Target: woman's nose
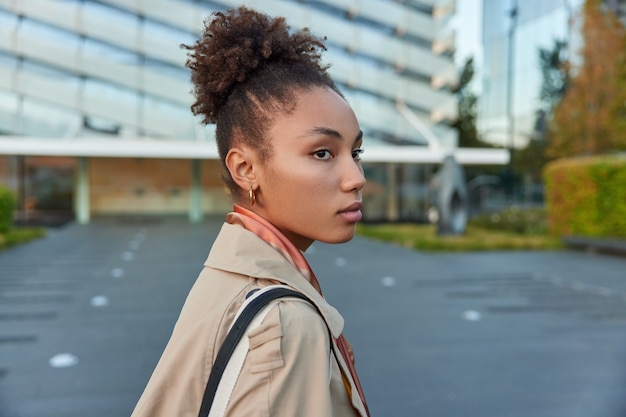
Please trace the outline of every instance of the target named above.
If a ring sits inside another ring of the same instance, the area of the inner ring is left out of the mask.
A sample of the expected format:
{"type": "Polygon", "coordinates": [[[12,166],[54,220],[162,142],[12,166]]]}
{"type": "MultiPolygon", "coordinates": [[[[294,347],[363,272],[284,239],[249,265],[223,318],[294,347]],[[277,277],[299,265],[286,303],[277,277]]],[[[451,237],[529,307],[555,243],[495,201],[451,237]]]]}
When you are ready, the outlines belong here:
{"type": "Polygon", "coordinates": [[[360,162],[351,158],[345,169],[343,183],[343,189],[348,192],[353,191],[360,191],[366,185],[366,180],[363,169],[360,162]]]}

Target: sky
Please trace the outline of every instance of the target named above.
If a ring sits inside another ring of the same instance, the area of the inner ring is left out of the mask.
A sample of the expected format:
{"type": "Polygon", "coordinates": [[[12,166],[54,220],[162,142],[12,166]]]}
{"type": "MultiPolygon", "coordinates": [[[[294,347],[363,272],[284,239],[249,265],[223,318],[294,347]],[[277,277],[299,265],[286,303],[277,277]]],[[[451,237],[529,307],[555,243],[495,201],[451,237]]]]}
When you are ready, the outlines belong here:
{"type": "Polygon", "coordinates": [[[457,0],[456,5],[457,9],[452,24],[456,32],[456,48],[455,61],[460,68],[468,57],[474,56],[474,60],[475,66],[480,66],[482,59],[481,38],[482,16],[482,0],[457,0]]]}

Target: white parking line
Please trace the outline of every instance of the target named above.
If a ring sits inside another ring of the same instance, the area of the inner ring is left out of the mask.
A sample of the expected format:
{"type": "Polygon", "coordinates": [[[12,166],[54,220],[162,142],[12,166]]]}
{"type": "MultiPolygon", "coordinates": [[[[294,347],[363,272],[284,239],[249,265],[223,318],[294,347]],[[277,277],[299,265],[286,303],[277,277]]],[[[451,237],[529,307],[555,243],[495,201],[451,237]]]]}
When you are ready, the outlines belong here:
{"type": "Polygon", "coordinates": [[[109,305],[109,298],[103,295],[99,295],[91,298],[90,302],[91,306],[96,307],[104,307],[109,305]]]}
{"type": "Polygon", "coordinates": [[[396,285],[396,279],[390,276],[386,276],[381,279],[382,286],[391,287],[396,285]]]}
{"type": "Polygon", "coordinates": [[[483,315],[479,312],[474,310],[468,310],[464,312],[463,313],[463,318],[468,321],[480,321],[483,315]]]}
{"type": "Polygon", "coordinates": [[[56,368],[62,368],[69,367],[77,365],[79,361],[78,357],[70,353],[60,353],[50,358],[48,362],[51,367],[56,368]]]}

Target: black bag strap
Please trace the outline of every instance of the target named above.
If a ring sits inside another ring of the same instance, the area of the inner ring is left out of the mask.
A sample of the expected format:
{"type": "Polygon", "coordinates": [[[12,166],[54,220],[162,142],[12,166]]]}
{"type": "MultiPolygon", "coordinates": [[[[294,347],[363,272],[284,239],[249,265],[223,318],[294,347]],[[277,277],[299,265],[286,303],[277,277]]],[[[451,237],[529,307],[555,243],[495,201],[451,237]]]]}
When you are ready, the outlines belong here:
{"type": "Polygon", "coordinates": [[[276,299],[286,297],[295,297],[306,301],[315,306],[310,299],[301,293],[284,287],[277,287],[266,291],[259,295],[246,306],[233,325],[227,335],[219,351],[209,377],[205,390],[199,413],[199,417],[207,417],[211,408],[220,381],[228,363],[235,349],[251,322],[259,311],[270,302],[276,299]]]}

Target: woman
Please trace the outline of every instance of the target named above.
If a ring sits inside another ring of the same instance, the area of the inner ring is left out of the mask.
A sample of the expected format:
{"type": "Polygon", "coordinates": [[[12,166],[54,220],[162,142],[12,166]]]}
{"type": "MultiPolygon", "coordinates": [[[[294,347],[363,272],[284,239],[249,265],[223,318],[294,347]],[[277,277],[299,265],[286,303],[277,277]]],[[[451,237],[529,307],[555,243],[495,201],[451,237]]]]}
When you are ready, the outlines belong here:
{"type": "Polygon", "coordinates": [[[237,11],[215,14],[199,40],[193,46],[187,46],[196,100],[192,107],[193,114],[202,115],[204,123],[216,123],[216,137],[225,172],[224,179],[235,204],[213,246],[200,276],[189,294],[171,338],[132,416],[197,416],[204,390],[213,362],[238,309],[252,290],[278,283],[286,285],[306,295],[315,305],[291,300],[281,301],[249,335],[250,348],[226,409],[226,416],[367,416],[368,412],[353,364],[350,349],[342,335],[343,319],[322,297],[318,282],[302,253],[316,240],[328,243],[343,243],[353,238],[356,223],[361,219],[361,199],[365,180],[360,162],[362,133],[354,113],[320,63],[320,51],[325,49],[323,43],[305,30],[292,33],[282,17],[274,19],[241,6],[237,11]]]}

